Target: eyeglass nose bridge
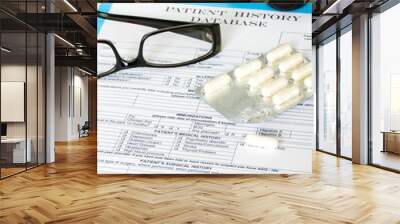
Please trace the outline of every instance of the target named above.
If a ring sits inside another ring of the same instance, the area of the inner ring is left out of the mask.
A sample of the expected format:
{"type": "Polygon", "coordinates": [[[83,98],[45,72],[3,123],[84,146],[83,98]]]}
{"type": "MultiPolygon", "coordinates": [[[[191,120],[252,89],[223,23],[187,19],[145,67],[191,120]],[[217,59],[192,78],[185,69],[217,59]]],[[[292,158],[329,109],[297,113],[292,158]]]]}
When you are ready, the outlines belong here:
{"type": "MultiPolygon", "coordinates": [[[[121,65],[125,67],[127,67],[129,64],[130,63],[124,60],[121,60],[121,65]]],[[[134,61],[136,60],[135,58],[134,61]]]]}
{"type": "Polygon", "coordinates": [[[129,61],[125,60],[122,57],[121,60],[121,68],[124,69],[132,68],[136,67],[140,67],[141,65],[145,65],[145,61],[144,61],[141,53],[139,49],[139,52],[137,56],[133,59],[129,61]]]}

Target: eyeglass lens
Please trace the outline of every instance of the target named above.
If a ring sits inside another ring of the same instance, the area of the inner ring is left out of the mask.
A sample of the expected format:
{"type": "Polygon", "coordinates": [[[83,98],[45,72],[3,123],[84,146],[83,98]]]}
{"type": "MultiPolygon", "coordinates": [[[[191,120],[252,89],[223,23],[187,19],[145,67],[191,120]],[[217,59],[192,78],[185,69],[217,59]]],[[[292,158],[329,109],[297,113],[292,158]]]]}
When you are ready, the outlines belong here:
{"type": "MultiPolygon", "coordinates": [[[[147,63],[155,65],[175,65],[195,60],[209,53],[212,49],[214,40],[211,29],[204,27],[192,27],[187,27],[173,28],[169,31],[161,32],[150,36],[144,41],[142,54],[144,59],[147,63]]],[[[98,38],[112,42],[122,59],[130,62],[137,58],[139,52],[140,42],[144,36],[158,29],[152,27],[130,23],[111,20],[107,20],[107,32],[101,32],[98,38]]],[[[115,65],[116,61],[110,61],[110,59],[104,59],[98,58],[98,62],[108,60],[107,64],[102,67],[98,72],[98,74],[112,70],[111,66],[115,65]]],[[[98,56],[103,55],[114,55],[109,46],[104,46],[105,44],[98,45],[99,52],[98,56]]]]}
{"type": "Polygon", "coordinates": [[[106,32],[101,32],[98,37],[98,39],[103,39],[112,42],[122,59],[126,61],[133,61],[138,56],[140,42],[144,35],[153,31],[158,30],[155,28],[141,25],[130,23],[111,20],[106,19],[106,32]]]}
{"type": "Polygon", "coordinates": [[[110,71],[113,70],[116,65],[117,61],[116,57],[110,45],[103,43],[99,42],[97,45],[97,74],[102,74],[110,71]]]}
{"type": "Polygon", "coordinates": [[[201,57],[207,54],[212,50],[213,44],[213,37],[211,29],[200,27],[185,27],[155,34],[146,39],[143,46],[143,57],[145,61],[152,64],[167,65],[179,64],[191,61],[201,57]]]}

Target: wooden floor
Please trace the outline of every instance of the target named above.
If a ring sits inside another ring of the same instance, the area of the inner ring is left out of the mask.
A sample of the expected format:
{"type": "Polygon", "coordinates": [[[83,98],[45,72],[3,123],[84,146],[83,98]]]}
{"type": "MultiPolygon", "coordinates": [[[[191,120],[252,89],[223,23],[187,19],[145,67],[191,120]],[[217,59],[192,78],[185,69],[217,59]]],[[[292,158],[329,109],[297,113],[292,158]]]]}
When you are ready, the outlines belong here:
{"type": "Polygon", "coordinates": [[[5,167],[1,168],[1,176],[2,178],[5,177],[21,172],[25,171],[26,170],[25,167],[21,168],[8,168],[10,167],[4,168],[5,167]]]}
{"type": "Polygon", "coordinates": [[[242,175],[224,176],[129,176],[125,175],[115,176],[97,176],[96,171],[96,139],[92,137],[80,141],[57,145],[56,163],[40,167],[0,181],[0,223],[139,223],[210,223],[214,224],[227,223],[383,223],[400,223],[400,175],[372,167],[353,165],[348,161],[318,152],[314,154],[314,175],[268,176],[242,175]]]}

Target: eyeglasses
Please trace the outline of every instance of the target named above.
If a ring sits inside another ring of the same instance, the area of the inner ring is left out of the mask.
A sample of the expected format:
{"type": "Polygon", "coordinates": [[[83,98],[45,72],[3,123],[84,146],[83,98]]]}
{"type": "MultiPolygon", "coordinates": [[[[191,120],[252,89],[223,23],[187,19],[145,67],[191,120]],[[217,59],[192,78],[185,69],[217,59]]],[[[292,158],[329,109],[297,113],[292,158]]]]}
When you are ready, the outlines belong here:
{"type": "Polygon", "coordinates": [[[271,7],[280,11],[289,11],[293,10],[298,9],[305,6],[304,5],[310,0],[293,0],[289,1],[275,0],[269,0],[268,3],[271,7]]]}
{"type": "Polygon", "coordinates": [[[183,66],[196,63],[212,57],[220,52],[221,46],[220,25],[216,24],[193,23],[138,17],[133,16],[117,15],[108,13],[98,12],[98,17],[107,20],[110,25],[104,35],[100,35],[97,46],[97,76],[100,78],[121,70],[136,67],[148,67],[163,68],[183,66]]]}

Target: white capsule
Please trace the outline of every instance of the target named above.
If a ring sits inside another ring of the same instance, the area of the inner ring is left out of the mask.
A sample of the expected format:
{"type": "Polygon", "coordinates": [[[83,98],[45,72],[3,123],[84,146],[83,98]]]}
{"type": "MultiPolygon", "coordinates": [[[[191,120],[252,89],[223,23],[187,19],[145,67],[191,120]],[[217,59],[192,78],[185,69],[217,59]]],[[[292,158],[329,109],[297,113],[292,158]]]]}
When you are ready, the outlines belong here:
{"type": "Polygon", "coordinates": [[[264,147],[270,149],[277,149],[278,145],[278,139],[274,137],[268,136],[262,136],[254,134],[247,134],[245,138],[245,142],[246,144],[255,146],[264,147]]]}
{"type": "Polygon", "coordinates": [[[279,113],[286,111],[292,107],[296,105],[304,98],[302,96],[298,96],[296,97],[291,99],[284,103],[277,105],[274,106],[274,109],[279,113]]]}
{"type": "Polygon", "coordinates": [[[266,105],[268,105],[272,104],[272,102],[271,97],[263,97],[263,100],[266,105]]]}
{"type": "Polygon", "coordinates": [[[282,61],[279,65],[279,70],[282,72],[286,72],[303,63],[304,59],[303,55],[299,53],[297,53],[288,57],[283,60],[282,61]]]}
{"type": "Polygon", "coordinates": [[[203,85],[204,94],[207,95],[211,95],[222,90],[223,89],[227,88],[231,82],[231,77],[227,74],[221,74],[223,75],[219,75],[212,79],[206,82],[204,86],[203,85]]]}
{"type": "Polygon", "coordinates": [[[247,80],[249,75],[254,72],[255,72],[260,69],[263,65],[263,63],[260,59],[256,59],[251,61],[236,68],[233,73],[234,76],[237,81],[240,82],[247,80]]]}
{"type": "Polygon", "coordinates": [[[308,76],[310,77],[305,78],[303,82],[305,87],[308,89],[312,89],[313,83],[312,76],[308,76]]]}
{"type": "Polygon", "coordinates": [[[291,74],[291,78],[295,81],[299,81],[312,74],[312,64],[310,63],[305,64],[301,65],[293,70],[291,74]]]}
{"type": "Polygon", "coordinates": [[[280,72],[279,71],[278,76],[287,78],[291,78],[290,77],[287,72],[280,72]]]}
{"type": "Polygon", "coordinates": [[[248,81],[248,83],[251,89],[257,89],[260,85],[264,84],[267,80],[271,79],[274,75],[274,70],[271,68],[267,67],[256,72],[251,75],[248,81]]]}
{"type": "Polygon", "coordinates": [[[275,94],[272,98],[272,102],[277,105],[284,103],[289,100],[300,95],[301,92],[299,87],[295,86],[293,86],[282,90],[275,94]]]}
{"type": "Polygon", "coordinates": [[[293,50],[291,46],[287,43],[283,44],[282,44],[275,48],[266,55],[266,56],[268,63],[272,63],[284,57],[289,55],[292,51],[293,50]]]}
{"type": "Polygon", "coordinates": [[[263,97],[269,97],[283,88],[285,88],[288,84],[288,80],[285,78],[279,78],[268,82],[261,86],[261,93],[263,97]]]}

